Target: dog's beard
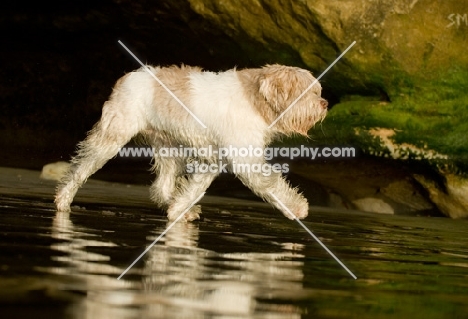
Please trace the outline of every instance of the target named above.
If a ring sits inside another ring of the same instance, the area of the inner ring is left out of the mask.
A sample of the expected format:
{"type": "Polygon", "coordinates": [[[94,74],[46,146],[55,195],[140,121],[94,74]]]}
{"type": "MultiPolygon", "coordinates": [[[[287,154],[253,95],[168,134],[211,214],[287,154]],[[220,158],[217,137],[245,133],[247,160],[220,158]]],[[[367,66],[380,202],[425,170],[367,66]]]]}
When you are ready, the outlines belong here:
{"type": "Polygon", "coordinates": [[[311,103],[305,99],[305,100],[296,104],[285,113],[275,124],[277,130],[286,135],[297,134],[307,136],[309,130],[319,122],[323,121],[327,114],[327,109],[321,106],[319,99],[311,103]]]}

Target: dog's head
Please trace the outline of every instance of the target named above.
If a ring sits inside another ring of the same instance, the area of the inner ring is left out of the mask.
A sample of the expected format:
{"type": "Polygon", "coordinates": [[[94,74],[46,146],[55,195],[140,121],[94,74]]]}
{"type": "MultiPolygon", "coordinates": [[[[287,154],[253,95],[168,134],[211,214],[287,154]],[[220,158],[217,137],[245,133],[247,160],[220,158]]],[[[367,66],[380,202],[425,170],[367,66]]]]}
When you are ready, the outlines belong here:
{"type": "Polygon", "coordinates": [[[273,128],[277,131],[288,135],[294,133],[298,133],[303,135],[307,135],[307,131],[318,122],[323,120],[327,113],[328,102],[321,97],[321,86],[312,75],[309,71],[295,67],[276,65],[267,65],[258,71],[258,90],[261,96],[266,102],[266,107],[270,110],[263,110],[263,114],[267,120],[271,123],[275,122],[273,128]]]}

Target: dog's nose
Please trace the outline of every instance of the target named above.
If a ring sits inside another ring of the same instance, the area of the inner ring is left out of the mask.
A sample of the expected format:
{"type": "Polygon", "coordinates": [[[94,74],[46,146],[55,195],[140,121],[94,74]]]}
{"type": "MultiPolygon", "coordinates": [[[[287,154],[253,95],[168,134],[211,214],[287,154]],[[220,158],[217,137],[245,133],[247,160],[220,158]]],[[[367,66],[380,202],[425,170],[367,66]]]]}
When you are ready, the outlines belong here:
{"type": "Polygon", "coordinates": [[[323,109],[326,109],[328,107],[328,103],[325,99],[321,99],[320,102],[321,105],[323,109]]]}

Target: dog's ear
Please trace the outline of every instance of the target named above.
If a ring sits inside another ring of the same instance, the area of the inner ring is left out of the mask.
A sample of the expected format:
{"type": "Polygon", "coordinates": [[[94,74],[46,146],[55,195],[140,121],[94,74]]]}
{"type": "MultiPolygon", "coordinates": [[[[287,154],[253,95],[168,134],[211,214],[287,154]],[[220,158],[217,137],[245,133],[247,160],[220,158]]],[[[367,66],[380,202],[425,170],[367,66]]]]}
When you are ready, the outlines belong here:
{"type": "Polygon", "coordinates": [[[286,107],[285,105],[291,97],[292,93],[294,93],[294,87],[295,77],[286,66],[276,65],[268,65],[262,68],[262,74],[259,79],[259,91],[261,94],[274,110],[278,112],[282,111],[286,107]]]}
{"type": "Polygon", "coordinates": [[[272,107],[276,111],[282,111],[288,107],[297,97],[301,95],[306,88],[312,83],[314,79],[311,73],[305,70],[299,68],[275,64],[273,65],[267,65],[261,69],[261,75],[259,78],[259,92],[272,107]]]}

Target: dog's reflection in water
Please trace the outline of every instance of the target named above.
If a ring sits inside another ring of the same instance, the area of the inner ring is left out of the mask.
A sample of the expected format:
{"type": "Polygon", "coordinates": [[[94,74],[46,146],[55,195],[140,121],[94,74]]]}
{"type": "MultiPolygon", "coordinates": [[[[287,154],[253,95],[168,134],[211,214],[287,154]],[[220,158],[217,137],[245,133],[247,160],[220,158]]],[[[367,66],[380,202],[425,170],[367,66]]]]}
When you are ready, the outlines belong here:
{"type": "MultiPolygon", "coordinates": [[[[211,250],[202,249],[198,247],[199,228],[197,224],[179,222],[167,232],[162,242],[152,247],[145,262],[144,273],[144,284],[146,293],[141,295],[142,302],[149,303],[148,313],[168,316],[199,313],[214,313],[226,315],[243,315],[252,314],[259,309],[256,299],[260,297],[267,291],[274,295],[274,291],[297,290],[302,289],[303,271],[302,273],[303,262],[296,259],[303,257],[300,251],[288,250],[286,245],[282,253],[217,253],[211,250]]],[[[300,311],[290,304],[282,310],[293,316],[287,318],[300,318],[300,311]]],[[[164,229],[160,228],[149,241],[153,241],[164,229]]],[[[220,250],[224,244],[220,241],[220,250]]],[[[230,236],[236,237],[235,233],[230,236]]]]}

